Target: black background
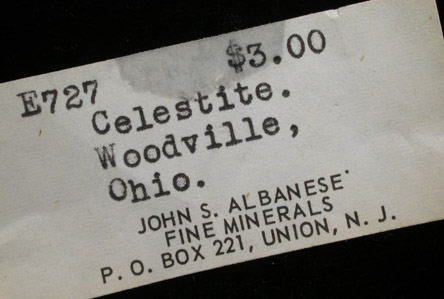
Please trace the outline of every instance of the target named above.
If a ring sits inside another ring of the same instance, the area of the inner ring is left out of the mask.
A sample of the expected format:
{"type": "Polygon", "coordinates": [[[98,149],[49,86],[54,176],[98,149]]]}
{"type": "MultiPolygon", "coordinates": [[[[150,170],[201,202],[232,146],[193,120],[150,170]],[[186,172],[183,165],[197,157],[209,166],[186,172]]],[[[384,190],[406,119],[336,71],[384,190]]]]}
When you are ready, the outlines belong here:
{"type": "MultiPolygon", "coordinates": [[[[4,82],[117,57],[143,51],[304,15],[359,2],[350,0],[332,1],[309,0],[275,1],[252,0],[240,1],[162,1],[78,1],[69,3],[64,1],[29,2],[13,1],[1,9],[0,27],[2,32],[0,82],[4,82]]],[[[444,221],[440,221],[289,253],[185,276],[107,296],[109,298],[347,298],[444,298],[444,221]]],[[[441,13],[444,6],[441,0],[437,2],[441,13]]]]}

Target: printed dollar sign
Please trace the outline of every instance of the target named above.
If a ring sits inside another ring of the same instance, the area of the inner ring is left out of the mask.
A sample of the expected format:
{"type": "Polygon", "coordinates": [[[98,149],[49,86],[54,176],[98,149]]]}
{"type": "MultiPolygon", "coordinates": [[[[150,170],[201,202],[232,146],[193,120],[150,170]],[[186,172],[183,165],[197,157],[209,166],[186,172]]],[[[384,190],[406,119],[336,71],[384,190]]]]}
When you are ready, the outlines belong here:
{"type": "Polygon", "coordinates": [[[242,67],[245,62],[245,56],[241,53],[242,49],[242,47],[237,44],[235,40],[230,40],[230,43],[226,51],[227,55],[231,56],[233,58],[228,60],[228,62],[229,66],[234,67],[236,73],[242,72],[243,71],[242,67]]]}

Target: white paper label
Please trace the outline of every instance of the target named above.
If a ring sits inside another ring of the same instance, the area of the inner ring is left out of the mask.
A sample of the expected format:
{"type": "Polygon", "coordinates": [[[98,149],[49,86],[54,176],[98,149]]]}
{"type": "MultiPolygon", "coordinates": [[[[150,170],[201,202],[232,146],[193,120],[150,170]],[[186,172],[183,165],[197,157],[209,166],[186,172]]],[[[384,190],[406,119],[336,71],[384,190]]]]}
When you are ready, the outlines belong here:
{"type": "Polygon", "coordinates": [[[0,228],[0,298],[85,298],[102,295],[186,274],[258,258],[444,218],[444,48],[438,14],[433,0],[374,1],[202,40],[7,83],[0,85],[1,191],[0,228]]]}

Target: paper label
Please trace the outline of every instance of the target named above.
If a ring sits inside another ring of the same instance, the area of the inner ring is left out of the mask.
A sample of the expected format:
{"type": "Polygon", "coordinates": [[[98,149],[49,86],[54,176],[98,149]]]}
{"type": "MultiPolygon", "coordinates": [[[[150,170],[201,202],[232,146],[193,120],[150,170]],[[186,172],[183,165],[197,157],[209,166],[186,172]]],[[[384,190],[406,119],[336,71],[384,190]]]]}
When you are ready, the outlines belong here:
{"type": "Polygon", "coordinates": [[[335,10],[67,70],[0,84],[1,192],[0,227],[0,298],[89,298],[199,271],[332,242],[437,220],[444,219],[444,49],[438,14],[433,0],[394,0],[368,2],[335,10]]]}

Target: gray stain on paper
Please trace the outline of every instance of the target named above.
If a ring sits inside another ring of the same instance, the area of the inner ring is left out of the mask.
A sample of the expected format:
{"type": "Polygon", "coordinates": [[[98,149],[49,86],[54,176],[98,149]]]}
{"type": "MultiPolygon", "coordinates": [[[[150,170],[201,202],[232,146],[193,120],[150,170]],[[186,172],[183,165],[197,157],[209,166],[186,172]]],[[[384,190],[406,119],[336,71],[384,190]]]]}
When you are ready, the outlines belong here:
{"type": "Polygon", "coordinates": [[[275,65],[272,58],[281,54],[285,45],[284,38],[285,30],[285,22],[280,22],[269,25],[257,27],[215,37],[140,53],[115,59],[122,79],[129,84],[133,91],[139,93],[148,92],[165,98],[178,100],[183,99],[191,100],[199,92],[209,94],[213,92],[221,85],[229,87],[258,71],[263,71],[270,66],[275,65]],[[232,59],[227,53],[227,49],[235,41],[242,49],[242,53],[246,58],[241,71],[237,72],[230,66],[228,61],[232,59]],[[267,56],[265,65],[258,67],[250,66],[250,59],[261,59],[261,56],[254,56],[254,48],[250,46],[250,53],[248,53],[247,45],[256,44],[261,43],[261,49],[267,56]]]}

